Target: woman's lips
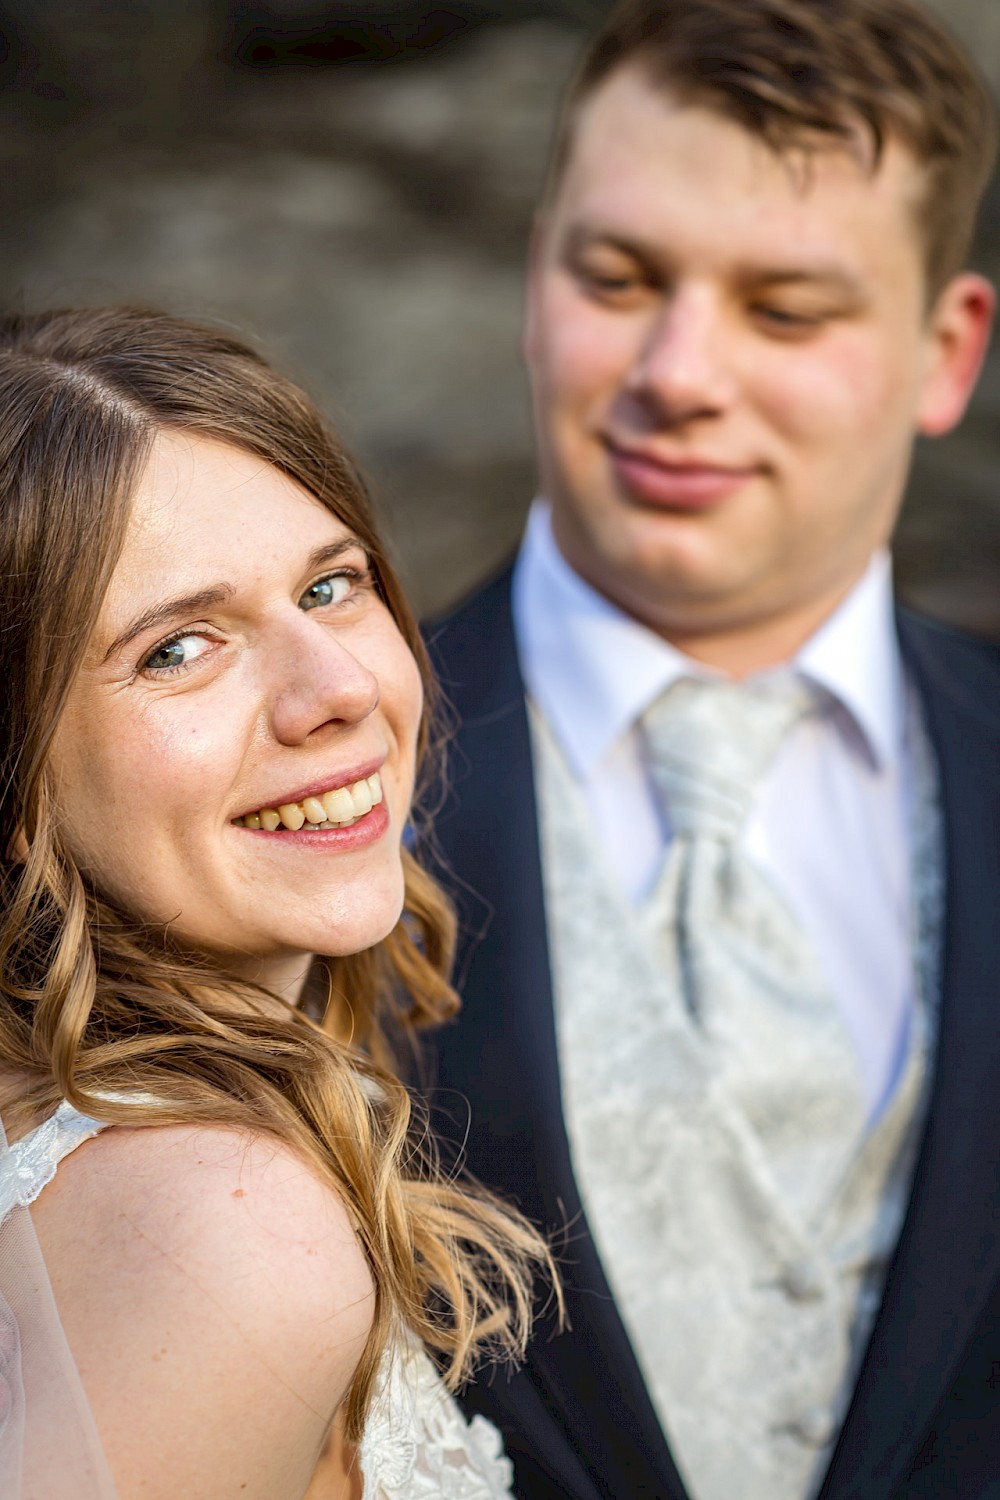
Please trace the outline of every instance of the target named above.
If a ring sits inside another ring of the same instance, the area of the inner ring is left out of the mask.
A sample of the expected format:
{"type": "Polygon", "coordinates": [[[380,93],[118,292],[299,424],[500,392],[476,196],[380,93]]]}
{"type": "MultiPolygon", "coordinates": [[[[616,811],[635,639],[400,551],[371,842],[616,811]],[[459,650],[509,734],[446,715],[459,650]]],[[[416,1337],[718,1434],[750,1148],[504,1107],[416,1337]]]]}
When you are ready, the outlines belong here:
{"type": "Polygon", "coordinates": [[[644,503],[668,509],[695,511],[712,508],[726,499],[756,475],[757,470],[753,468],[726,467],[698,461],[668,462],[607,445],[614,472],[622,486],[630,495],[644,503]]]}

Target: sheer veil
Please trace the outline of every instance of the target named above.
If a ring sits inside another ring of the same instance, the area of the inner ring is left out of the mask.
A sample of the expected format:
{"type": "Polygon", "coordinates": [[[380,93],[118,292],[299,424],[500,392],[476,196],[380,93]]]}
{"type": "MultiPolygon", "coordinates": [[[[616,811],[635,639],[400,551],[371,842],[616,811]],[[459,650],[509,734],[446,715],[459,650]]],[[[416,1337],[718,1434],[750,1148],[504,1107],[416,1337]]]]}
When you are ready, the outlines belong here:
{"type": "Polygon", "coordinates": [[[18,1164],[9,1147],[0,1121],[0,1495],[3,1500],[117,1500],[116,1491],[78,1371],[64,1333],[29,1210],[19,1198],[18,1164]]]}

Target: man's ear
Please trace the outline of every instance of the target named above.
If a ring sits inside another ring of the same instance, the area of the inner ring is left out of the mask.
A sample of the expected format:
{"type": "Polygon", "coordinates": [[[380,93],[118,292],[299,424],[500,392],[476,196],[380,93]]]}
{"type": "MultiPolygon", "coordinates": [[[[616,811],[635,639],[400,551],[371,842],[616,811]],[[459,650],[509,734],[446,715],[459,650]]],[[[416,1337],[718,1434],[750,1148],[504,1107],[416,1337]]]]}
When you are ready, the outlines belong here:
{"type": "Polygon", "coordinates": [[[988,350],[997,297],[993,286],[982,276],[967,271],[949,281],[939,297],[928,319],[929,364],[918,409],[917,431],[928,437],[940,436],[952,430],[962,418],[977,381],[988,350]]]}

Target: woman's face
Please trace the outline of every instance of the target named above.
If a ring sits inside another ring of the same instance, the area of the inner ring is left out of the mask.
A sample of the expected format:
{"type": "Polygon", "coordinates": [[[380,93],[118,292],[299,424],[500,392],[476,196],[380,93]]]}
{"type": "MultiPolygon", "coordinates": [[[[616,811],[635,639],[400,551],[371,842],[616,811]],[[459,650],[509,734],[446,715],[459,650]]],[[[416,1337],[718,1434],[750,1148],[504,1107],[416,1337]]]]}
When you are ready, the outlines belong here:
{"type": "Polygon", "coordinates": [[[81,870],[122,909],[166,928],[175,939],[293,997],[314,953],[341,955],[367,948],[389,933],[400,915],[403,893],[400,840],[412,793],[422,690],[415,660],[373,584],[365,551],[343,523],[289,478],[242,450],[197,435],[161,433],[137,492],[125,545],[55,739],[51,763],[64,840],[81,870]]]}

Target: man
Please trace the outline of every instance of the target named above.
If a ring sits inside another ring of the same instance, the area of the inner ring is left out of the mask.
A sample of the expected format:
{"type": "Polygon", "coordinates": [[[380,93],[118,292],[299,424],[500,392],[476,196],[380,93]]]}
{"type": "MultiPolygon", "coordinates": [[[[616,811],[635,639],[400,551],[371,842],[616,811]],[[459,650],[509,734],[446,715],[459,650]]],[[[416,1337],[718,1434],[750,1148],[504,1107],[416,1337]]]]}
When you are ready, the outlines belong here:
{"type": "Polygon", "coordinates": [[[469,1168],[562,1237],[570,1331],[536,1336],[523,1373],[482,1383],[469,1400],[502,1425],[525,1497],[783,1500],[1000,1495],[1000,941],[1000,656],[893,607],[887,550],[916,436],[944,434],[960,420],[985,352],[995,300],[989,285],[963,268],[978,203],[995,158],[993,109],[969,61],[912,0],[624,0],[591,47],[569,96],[530,258],[525,345],[535,398],[542,489],[517,563],[437,630],[433,649],[460,722],[439,838],[466,929],[461,1026],[440,1035],[436,1102],[457,1120],[467,1099],[469,1168]]]}

